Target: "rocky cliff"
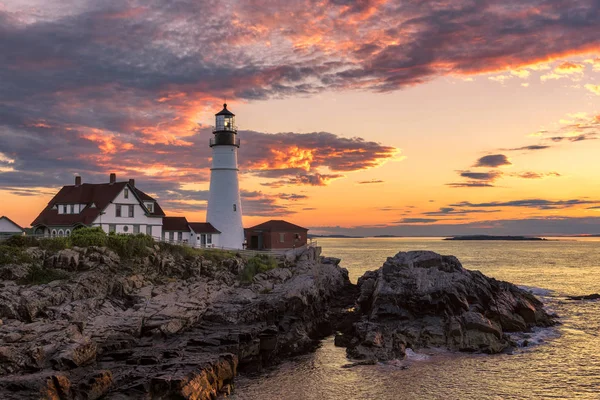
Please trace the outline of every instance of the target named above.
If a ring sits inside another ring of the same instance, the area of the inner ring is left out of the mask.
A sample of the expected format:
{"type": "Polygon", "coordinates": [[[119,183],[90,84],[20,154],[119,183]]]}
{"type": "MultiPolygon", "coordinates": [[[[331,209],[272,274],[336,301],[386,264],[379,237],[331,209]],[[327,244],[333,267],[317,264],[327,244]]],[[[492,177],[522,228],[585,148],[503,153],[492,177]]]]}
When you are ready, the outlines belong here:
{"type": "Polygon", "coordinates": [[[499,353],[515,345],[507,333],[514,332],[526,332],[535,327],[546,327],[555,323],[553,318],[544,311],[542,303],[531,294],[509,283],[489,278],[479,272],[464,269],[456,257],[444,256],[428,251],[401,252],[387,260],[379,270],[367,272],[358,282],[360,293],[353,323],[347,325],[343,333],[336,338],[336,344],[346,347],[348,355],[355,359],[380,360],[403,359],[407,348],[437,347],[469,352],[499,353]]]}
{"type": "Polygon", "coordinates": [[[209,399],[230,391],[237,370],[247,368],[254,371],[281,358],[311,350],[323,335],[331,333],[330,314],[348,302],[353,290],[346,271],[336,264],[340,261],[320,257],[314,247],[291,255],[276,268],[256,275],[250,283],[241,282],[239,277],[246,261],[237,257],[217,262],[163,251],[157,247],[146,257],[127,264],[113,251],[100,247],[66,249],[55,253],[33,248],[27,250],[34,262],[47,268],[68,271],[68,278],[41,285],[20,285],[15,282],[27,271],[23,266],[13,265],[0,270],[0,349],[0,399],[96,399],[102,397],[112,399],[172,398],[209,399]]]}

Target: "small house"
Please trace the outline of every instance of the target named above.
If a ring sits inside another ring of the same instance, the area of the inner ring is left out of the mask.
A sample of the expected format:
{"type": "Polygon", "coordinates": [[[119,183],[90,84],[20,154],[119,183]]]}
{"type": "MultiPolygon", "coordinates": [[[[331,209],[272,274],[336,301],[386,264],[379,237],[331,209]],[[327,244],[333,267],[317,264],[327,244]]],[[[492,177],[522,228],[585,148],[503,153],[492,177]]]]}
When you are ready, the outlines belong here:
{"type": "Polygon", "coordinates": [[[0,238],[7,237],[15,235],[23,235],[24,231],[22,227],[17,224],[7,217],[2,215],[0,218],[0,238]]]}
{"type": "Polygon", "coordinates": [[[308,229],[288,222],[283,220],[271,220],[261,224],[245,229],[246,243],[248,249],[258,250],[273,249],[288,249],[300,247],[307,244],[307,235],[308,229]]]}

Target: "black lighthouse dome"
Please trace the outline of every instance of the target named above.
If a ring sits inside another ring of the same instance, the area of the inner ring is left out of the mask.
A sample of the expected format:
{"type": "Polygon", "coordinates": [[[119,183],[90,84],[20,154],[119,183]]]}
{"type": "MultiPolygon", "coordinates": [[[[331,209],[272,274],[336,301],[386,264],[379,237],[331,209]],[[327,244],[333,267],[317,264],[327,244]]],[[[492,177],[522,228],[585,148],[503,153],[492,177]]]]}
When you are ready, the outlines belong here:
{"type": "Polygon", "coordinates": [[[210,139],[210,147],[222,145],[236,146],[239,147],[240,143],[237,137],[237,127],[235,124],[235,115],[231,111],[227,109],[227,104],[225,103],[222,110],[219,113],[215,114],[216,120],[215,128],[213,132],[215,137],[210,139]]]}

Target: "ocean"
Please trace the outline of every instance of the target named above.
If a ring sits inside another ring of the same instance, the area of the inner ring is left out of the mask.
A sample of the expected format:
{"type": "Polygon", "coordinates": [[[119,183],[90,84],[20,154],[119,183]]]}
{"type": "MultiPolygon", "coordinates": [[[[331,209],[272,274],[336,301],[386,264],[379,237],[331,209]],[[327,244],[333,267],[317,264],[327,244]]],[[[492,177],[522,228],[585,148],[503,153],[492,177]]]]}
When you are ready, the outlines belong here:
{"type": "Polygon", "coordinates": [[[441,254],[457,256],[465,268],[479,270],[489,276],[528,288],[544,301],[546,308],[560,315],[561,326],[535,331],[529,340],[535,345],[517,349],[513,354],[487,355],[456,354],[433,349],[410,353],[406,360],[397,363],[343,368],[347,361],[344,348],[335,348],[332,337],[324,339],[318,351],[284,362],[255,377],[241,376],[237,379],[233,399],[291,400],[410,399],[496,399],[600,399],[600,301],[572,301],[567,296],[600,293],[600,239],[560,239],[544,241],[445,241],[440,238],[386,238],[340,239],[327,238],[318,240],[324,255],[342,258],[341,265],[349,270],[350,278],[354,283],[365,271],[379,268],[386,259],[400,251],[431,250],[441,254]]]}

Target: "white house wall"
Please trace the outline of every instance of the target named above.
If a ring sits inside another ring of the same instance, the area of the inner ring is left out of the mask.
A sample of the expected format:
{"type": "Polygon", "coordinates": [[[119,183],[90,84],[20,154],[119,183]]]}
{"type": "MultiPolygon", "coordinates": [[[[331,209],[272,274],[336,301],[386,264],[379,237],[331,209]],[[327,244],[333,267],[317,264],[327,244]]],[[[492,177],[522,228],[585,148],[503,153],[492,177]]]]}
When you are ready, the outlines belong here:
{"type": "Polygon", "coordinates": [[[160,238],[162,233],[162,217],[150,217],[146,216],[144,208],[140,204],[132,192],[132,190],[129,190],[129,198],[124,198],[124,189],[105,209],[103,214],[98,216],[92,225],[97,226],[101,226],[105,232],[109,232],[110,225],[115,225],[115,233],[133,233],[133,226],[138,224],[140,228],[139,232],[145,234],[147,225],[152,226],[152,236],[156,238],[160,238]],[[129,217],[128,205],[134,205],[134,217],[129,217]],[[116,206],[121,204],[121,217],[116,217],[116,206]],[[123,229],[127,225],[127,232],[123,229]]]}
{"type": "Polygon", "coordinates": [[[4,218],[0,219],[0,233],[20,233],[22,232],[20,228],[11,222],[4,218]]]}

